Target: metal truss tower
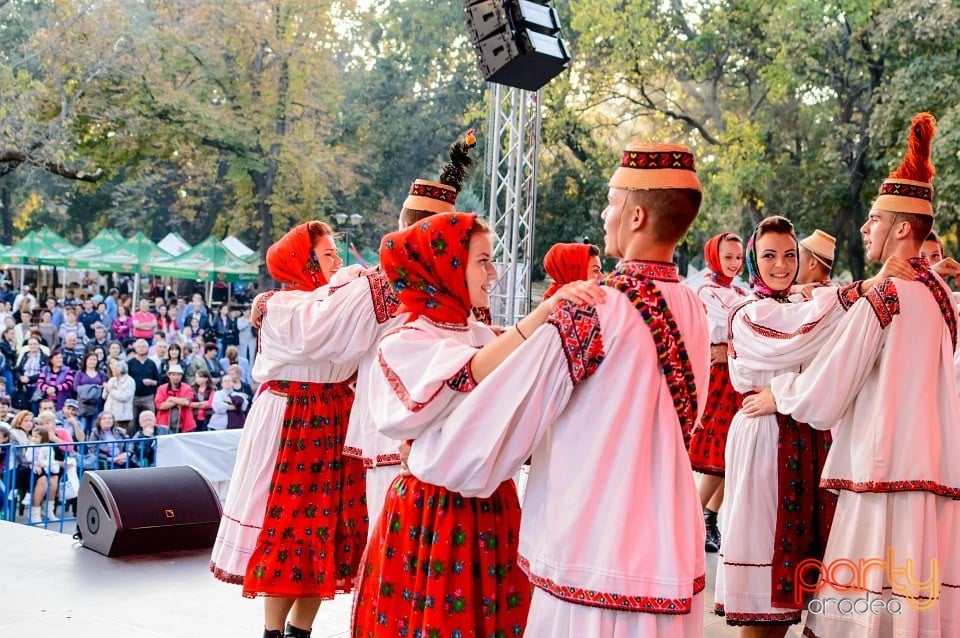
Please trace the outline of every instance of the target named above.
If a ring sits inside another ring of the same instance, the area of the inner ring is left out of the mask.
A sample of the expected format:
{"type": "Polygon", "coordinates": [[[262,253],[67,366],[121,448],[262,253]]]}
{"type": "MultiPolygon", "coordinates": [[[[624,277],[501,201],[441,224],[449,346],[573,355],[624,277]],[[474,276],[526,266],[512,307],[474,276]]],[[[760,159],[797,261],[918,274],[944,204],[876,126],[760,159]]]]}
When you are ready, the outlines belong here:
{"type": "Polygon", "coordinates": [[[494,260],[498,274],[498,283],[491,295],[491,310],[495,325],[510,326],[530,311],[531,264],[533,257],[534,228],[537,188],[537,164],[541,127],[541,111],[538,91],[533,92],[491,83],[489,87],[490,105],[486,171],[490,178],[488,221],[495,231],[494,260]]]}

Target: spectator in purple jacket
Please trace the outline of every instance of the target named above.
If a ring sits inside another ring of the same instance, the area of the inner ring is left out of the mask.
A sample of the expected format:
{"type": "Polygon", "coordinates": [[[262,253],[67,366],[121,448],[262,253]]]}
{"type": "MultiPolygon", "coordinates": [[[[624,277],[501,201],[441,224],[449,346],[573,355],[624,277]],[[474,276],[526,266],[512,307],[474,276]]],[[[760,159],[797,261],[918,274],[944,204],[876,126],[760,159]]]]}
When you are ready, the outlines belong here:
{"type": "Polygon", "coordinates": [[[64,365],[63,360],[63,353],[59,350],[53,350],[50,355],[49,362],[42,370],[38,382],[38,386],[42,395],[54,400],[57,410],[61,410],[66,400],[74,397],[74,371],[64,365]]]}

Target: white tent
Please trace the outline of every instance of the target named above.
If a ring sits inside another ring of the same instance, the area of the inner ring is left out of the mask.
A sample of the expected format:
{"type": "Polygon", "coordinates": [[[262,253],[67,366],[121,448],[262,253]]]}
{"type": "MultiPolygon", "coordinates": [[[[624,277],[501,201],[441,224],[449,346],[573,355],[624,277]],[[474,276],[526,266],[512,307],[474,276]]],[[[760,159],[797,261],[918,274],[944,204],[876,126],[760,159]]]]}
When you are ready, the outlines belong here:
{"type": "Polygon", "coordinates": [[[233,235],[230,235],[221,241],[221,244],[230,252],[237,257],[244,259],[249,256],[254,254],[254,251],[233,235]]]}
{"type": "Polygon", "coordinates": [[[174,256],[178,256],[185,253],[191,249],[191,246],[176,233],[170,232],[161,240],[157,244],[160,248],[174,256]]]}

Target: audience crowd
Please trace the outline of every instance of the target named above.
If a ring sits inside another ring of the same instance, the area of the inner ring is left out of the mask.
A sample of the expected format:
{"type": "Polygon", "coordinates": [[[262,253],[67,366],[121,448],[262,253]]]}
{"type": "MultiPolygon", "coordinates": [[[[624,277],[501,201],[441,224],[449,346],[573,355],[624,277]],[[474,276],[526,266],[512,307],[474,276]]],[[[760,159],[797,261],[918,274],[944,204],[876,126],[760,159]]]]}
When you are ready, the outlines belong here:
{"type": "Polygon", "coordinates": [[[75,513],[78,470],[147,466],[155,464],[156,436],[184,432],[242,428],[253,395],[251,369],[256,352],[256,333],[250,321],[250,309],[208,308],[199,293],[191,297],[141,299],[134,310],[129,297],[112,288],[107,295],[82,298],[70,287],[62,298],[47,296],[39,300],[26,285],[15,295],[3,280],[0,284],[0,479],[1,511],[12,507],[30,523],[75,513]]]}

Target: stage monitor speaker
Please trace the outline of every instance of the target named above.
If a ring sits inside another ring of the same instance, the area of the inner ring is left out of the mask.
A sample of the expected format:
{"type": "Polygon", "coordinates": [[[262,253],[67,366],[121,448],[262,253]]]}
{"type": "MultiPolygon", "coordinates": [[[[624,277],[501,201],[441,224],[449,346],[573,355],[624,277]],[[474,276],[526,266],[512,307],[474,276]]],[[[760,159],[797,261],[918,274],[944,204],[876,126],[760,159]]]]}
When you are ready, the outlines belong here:
{"type": "Polygon", "coordinates": [[[561,34],[557,13],[546,0],[463,0],[466,19],[481,71],[487,81],[531,91],[536,91],[569,66],[571,56],[561,34]]]}
{"type": "Polygon", "coordinates": [[[79,532],[84,546],[109,557],[212,547],[215,541],[222,512],[218,496],[209,481],[194,468],[185,466],[164,468],[138,468],[84,472],[78,493],[77,511],[79,532]]]}

